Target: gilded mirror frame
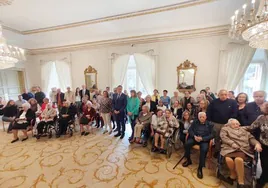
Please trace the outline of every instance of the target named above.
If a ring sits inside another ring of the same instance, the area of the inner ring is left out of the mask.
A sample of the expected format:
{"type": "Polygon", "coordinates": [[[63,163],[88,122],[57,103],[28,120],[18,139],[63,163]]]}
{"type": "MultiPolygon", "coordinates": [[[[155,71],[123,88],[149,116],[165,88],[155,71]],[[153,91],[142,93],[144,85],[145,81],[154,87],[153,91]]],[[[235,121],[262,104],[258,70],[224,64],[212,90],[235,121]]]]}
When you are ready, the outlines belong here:
{"type": "Polygon", "coordinates": [[[97,74],[97,70],[91,66],[88,66],[88,68],[86,68],[84,72],[85,82],[87,89],[91,90],[98,89],[97,74]],[[89,82],[87,78],[88,73],[89,74],[93,74],[95,81],[95,83],[93,84],[87,82],[89,82]]]}
{"type": "Polygon", "coordinates": [[[196,78],[197,66],[193,63],[188,60],[186,60],[177,67],[177,78],[178,76],[177,89],[180,91],[178,92],[182,92],[182,93],[186,91],[192,92],[196,90],[195,82],[196,78]],[[190,70],[188,69],[192,69],[194,70],[193,79],[193,85],[188,88],[186,87],[187,88],[183,88],[179,85],[181,85],[180,74],[181,70],[190,70]]]}

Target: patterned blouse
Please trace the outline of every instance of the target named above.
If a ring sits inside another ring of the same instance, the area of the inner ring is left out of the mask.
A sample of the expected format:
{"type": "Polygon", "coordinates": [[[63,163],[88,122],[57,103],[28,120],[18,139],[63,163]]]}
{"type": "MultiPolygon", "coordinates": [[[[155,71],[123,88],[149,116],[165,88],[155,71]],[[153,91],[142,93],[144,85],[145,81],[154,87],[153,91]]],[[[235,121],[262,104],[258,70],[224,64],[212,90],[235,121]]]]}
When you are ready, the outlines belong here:
{"type": "Polygon", "coordinates": [[[252,131],[258,128],[260,129],[260,141],[263,145],[268,146],[268,115],[260,115],[252,124],[251,126],[247,126],[243,128],[247,129],[245,130],[252,131]]]}
{"type": "Polygon", "coordinates": [[[112,112],[112,99],[110,98],[105,98],[103,97],[100,101],[100,113],[108,113],[112,112]]]}
{"type": "Polygon", "coordinates": [[[169,117],[171,118],[166,118],[168,125],[167,132],[166,130],[165,137],[169,137],[172,136],[173,132],[174,132],[175,128],[179,128],[179,124],[177,120],[174,116],[169,117]]]}

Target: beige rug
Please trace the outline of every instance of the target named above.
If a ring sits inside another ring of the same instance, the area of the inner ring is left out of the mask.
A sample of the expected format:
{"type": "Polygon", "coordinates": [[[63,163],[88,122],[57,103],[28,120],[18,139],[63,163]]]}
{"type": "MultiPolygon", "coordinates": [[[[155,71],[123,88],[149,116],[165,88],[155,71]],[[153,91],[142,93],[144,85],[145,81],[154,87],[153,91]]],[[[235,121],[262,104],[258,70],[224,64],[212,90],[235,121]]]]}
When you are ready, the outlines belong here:
{"type": "MultiPolygon", "coordinates": [[[[56,139],[54,136],[52,139],[42,138],[37,141],[34,137],[24,142],[20,141],[11,145],[12,136],[0,130],[0,188],[8,188],[12,187],[27,188],[45,188],[49,187],[54,188],[79,188],[91,188],[110,188],[114,187],[121,188],[139,187],[158,188],[162,188],[166,187],[175,188],[229,187],[219,181],[215,176],[215,170],[204,169],[204,180],[199,180],[196,176],[197,164],[192,165],[188,168],[184,168],[180,165],[174,170],[172,169],[182,155],[182,151],[177,153],[173,153],[170,159],[166,159],[165,155],[150,153],[150,148],[144,148],[137,144],[130,145],[127,140],[128,134],[123,140],[107,135],[103,135],[99,129],[93,134],[81,137],[77,132],[73,137],[56,139]]],[[[194,162],[198,161],[196,156],[194,162]]]]}

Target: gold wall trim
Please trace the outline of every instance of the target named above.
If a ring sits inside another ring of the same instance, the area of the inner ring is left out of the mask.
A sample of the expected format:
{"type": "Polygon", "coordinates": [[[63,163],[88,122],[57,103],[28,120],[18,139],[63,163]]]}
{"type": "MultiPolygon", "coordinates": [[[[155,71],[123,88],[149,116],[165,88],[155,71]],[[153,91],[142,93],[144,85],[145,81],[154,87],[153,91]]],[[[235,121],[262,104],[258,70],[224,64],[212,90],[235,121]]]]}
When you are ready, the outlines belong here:
{"type": "Polygon", "coordinates": [[[189,39],[193,38],[213,36],[222,35],[227,35],[229,26],[227,25],[223,25],[219,26],[204,28],[195,29],[179,31],[170,32],[155,34],[128,37],[116,39],[97,41],[84,43],[76,44],[61,46],[45,48],[33,49],[27,49],[27,54],[29,55],[33,55],[53,53],[63,52],[70,51],[74,51],[89,48],[95,47],[112,46],[122,45],[137,44],[151,43],[165,41],[183,39],[189,39]]]}
{"type": "Polygon", "coordinates": [[[85,21],[55,26],[52,27],[42,28],[32,30],[20,31],[7,27],[5,27],[5,29],[17,32],[18,33],[25,35],[29,35],[39,33],[41,33],[53,31],[60,30],[77,27],[105,22],[124,19],[141,16],[163,12],[168,11],[195,6],[202,4],[212,2],[217,0],[190,0],[188,1],[171,5],[165,6],[149,9],[133,12],[122,14],[111,16],[100,18],[85,21]]]}

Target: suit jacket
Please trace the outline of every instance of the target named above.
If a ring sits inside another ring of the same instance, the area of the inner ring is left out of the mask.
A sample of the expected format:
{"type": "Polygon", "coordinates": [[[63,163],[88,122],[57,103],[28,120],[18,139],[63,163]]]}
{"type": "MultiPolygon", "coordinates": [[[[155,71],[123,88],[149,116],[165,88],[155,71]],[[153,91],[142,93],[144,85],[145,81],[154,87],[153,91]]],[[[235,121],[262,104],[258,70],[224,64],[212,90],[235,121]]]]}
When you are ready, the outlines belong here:
{"type": "MultiPolygon", "coordinates": [[[[87,88],[85,91],[85,95],[87,95],[89,100],[90,100],[90,92],[87,88]]],[[[79,94],[81,98],[81,102],[82,101],[83,95],[83,90],[81,90],[80,89],[79,94]]]]}
{"type": "Polygon", "coordinates": [[[120,111],[120,113],[124,112],[126,111],[127,101],[127,96],[123,93],[122,92],[119,98],[118,97],[119,94],[115,94],[113,97],[112,103],[112,107],[113,111],[116,110],[116,111],[120,111]]]}
{"type": "Polygon", "coordinates": [[[64,93],[61,92],[59,95],[59,93],[57,93],[56,97],[56,101],[58,105],[58,97],[60,94],[61,103],[62,106],[64,98],[64,93]]]}

